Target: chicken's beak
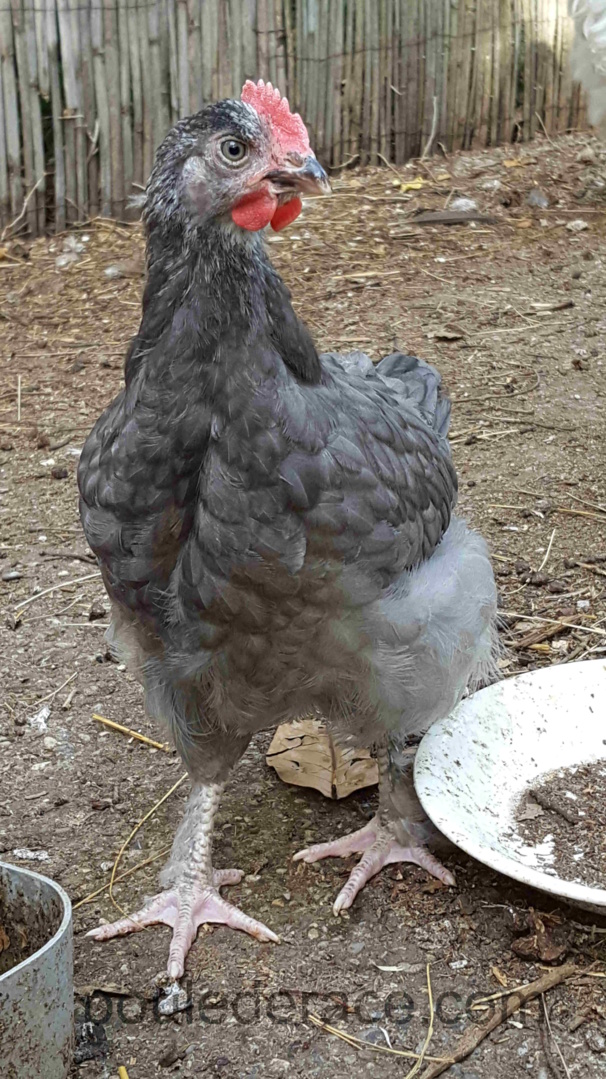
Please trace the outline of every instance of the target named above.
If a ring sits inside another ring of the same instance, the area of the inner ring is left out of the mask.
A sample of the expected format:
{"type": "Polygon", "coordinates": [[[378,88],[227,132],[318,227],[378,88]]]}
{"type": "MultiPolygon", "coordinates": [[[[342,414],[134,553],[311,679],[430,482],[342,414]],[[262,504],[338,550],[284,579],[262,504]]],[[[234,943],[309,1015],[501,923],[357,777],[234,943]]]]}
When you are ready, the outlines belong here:
{"type": "Polygon", "coordinates": [[[266,174],[265,178],[271,182],[276,192],[282,194],[290,193],[294,194],[325,195],[329,194],[331,190],[329,181],[326,173],[313,154],[309,154],[300,165],[285,165],[266,174]]]}

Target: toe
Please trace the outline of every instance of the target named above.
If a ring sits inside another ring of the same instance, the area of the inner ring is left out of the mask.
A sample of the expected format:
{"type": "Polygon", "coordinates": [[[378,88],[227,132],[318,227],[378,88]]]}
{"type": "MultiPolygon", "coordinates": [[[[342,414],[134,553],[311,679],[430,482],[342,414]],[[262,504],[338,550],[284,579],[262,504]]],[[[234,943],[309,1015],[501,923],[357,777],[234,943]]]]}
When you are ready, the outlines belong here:
{"type": "Polygon", "coordinates": [[[222,886],[235,885],[241,882],[244,875],[243,870],[233,869],[213,869],[213,882],[215,887],[218,888],[222,886]]]}
{"type": "Polygon", "coordinates": [[[176,915],[175,906],[169,902],[170,896],[160,895],[150,904],[134,914],[126,916],[112,923],[105,924],[89,931],[86,936],[97,941],[104,941],[142,930],[154,924],[162,924],[173,925],[176,915]]]}
{"type": "Polygon", "coordinates": [[[296,853],[293,857],[293,861],[303,861],[310,864],[327,857],[348,857],[353,854],[360,853],[368,849],[375,842],[377,835],[377,822],[374,818],[362,828],[353,833],[328,842],[315,844],[296,853]]]}
{"type": "Polygon", "coordinates": [[[211,923],[227,925],[231,928],[243,931],[263,942],[269,942],[280,943],[280,938],[264,924],[249,916],[217,894],[210,895],[204,905],[204,920],[211,923]]]}

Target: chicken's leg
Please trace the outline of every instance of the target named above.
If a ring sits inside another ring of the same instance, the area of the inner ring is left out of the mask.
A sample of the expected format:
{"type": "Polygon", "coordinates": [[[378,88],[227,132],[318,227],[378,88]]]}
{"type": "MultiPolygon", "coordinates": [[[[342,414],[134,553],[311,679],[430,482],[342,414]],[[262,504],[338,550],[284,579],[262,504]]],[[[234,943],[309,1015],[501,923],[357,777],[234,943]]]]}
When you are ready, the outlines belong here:
{"type": "Polygon", "coordinates": [[[185,959],[200,926],[206,923],[223,924],[246,932],[260,940],[278,942],[278,937],[263,924],[248,916],[220,896],[219,889],[222,885],[235,884],[242,879],[242,870],[213,870],[211,850],[214,819],[223,789],[223,783],[211,783],[194,787],[182,822],[176,834],[170,859],[160,879],[166,889],[153,898],[137,913],[92,930],[87,935],[100,942],[160,923],[168,924],[173,930],[168,962],[168,975],[175,980],[183,976],[185,959]]]}
{"type": "Polygon", "coordinates": [[[413,758],[404,754],[390,742],[377,752],[379,771],[379,813],[360,830],[334,841],[316,844],[295,854],[293,859],[311,863],[327,857],[347,857],[356,853],[362,853],[362,857],[351,873],[347,882],[338,895],[333,906],[335,915],[350,907],[366,883],[386,865],[401,862],[415,863],[445,884],[454,885],[454,877],[427,848],[426,843],[434,830],[424,813],[414,790],[412,775],[413,758]]]}

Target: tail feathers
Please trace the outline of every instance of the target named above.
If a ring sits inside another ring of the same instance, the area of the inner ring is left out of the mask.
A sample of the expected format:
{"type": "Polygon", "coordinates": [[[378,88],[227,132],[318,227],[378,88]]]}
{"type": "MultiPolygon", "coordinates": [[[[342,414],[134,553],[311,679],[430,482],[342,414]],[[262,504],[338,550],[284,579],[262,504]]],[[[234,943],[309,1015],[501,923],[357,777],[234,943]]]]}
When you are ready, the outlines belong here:
{"type": "Polygon", "coordinates": [[[428,423],[439,434],[445,438],[449,427],[451,408],[450,401],[442,395],[440,374],[435,367],[413,356],[395,352],[383,358],[376,366],[375,370],[381,377],[391,379],[401,384],[399,388],[409,400],[413,401],[428,423]]]}

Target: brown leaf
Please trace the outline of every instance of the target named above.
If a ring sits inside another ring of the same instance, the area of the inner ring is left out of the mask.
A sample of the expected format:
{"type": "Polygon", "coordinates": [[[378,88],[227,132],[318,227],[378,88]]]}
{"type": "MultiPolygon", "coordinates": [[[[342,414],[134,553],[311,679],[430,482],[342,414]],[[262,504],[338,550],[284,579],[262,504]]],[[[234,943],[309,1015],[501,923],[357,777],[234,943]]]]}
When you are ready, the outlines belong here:
{"type": "Polygon", "coordinates": [[[7,950],[10,946],[10,939],[4,927],[0,924],[0,952],[7,950]]]}
{"type": "Polygon", "coordinates": [[[557,921],[553,918],[549,918],[549,924],[545,925],[548,918],[544,918],[531,908],[528,913],[527,924],[531,923],[534,931],[513,941],[512,948],[515,954],[522,958],[550,963],[562,960],[567,953],[571,942],[572,932],[568,926],[557,921]]]}
{"type": "Polygon", "coordinates": [[[376,784],[378,780],[377,764],[367,749],[343,748],[334,742],[323,724],[317,720],[308,718],[281,725],[276,731],[269,748],[266,761],[285,783],[316,788],[328,798],[339,799],[347,796],[355,790],[376,784]]]}

